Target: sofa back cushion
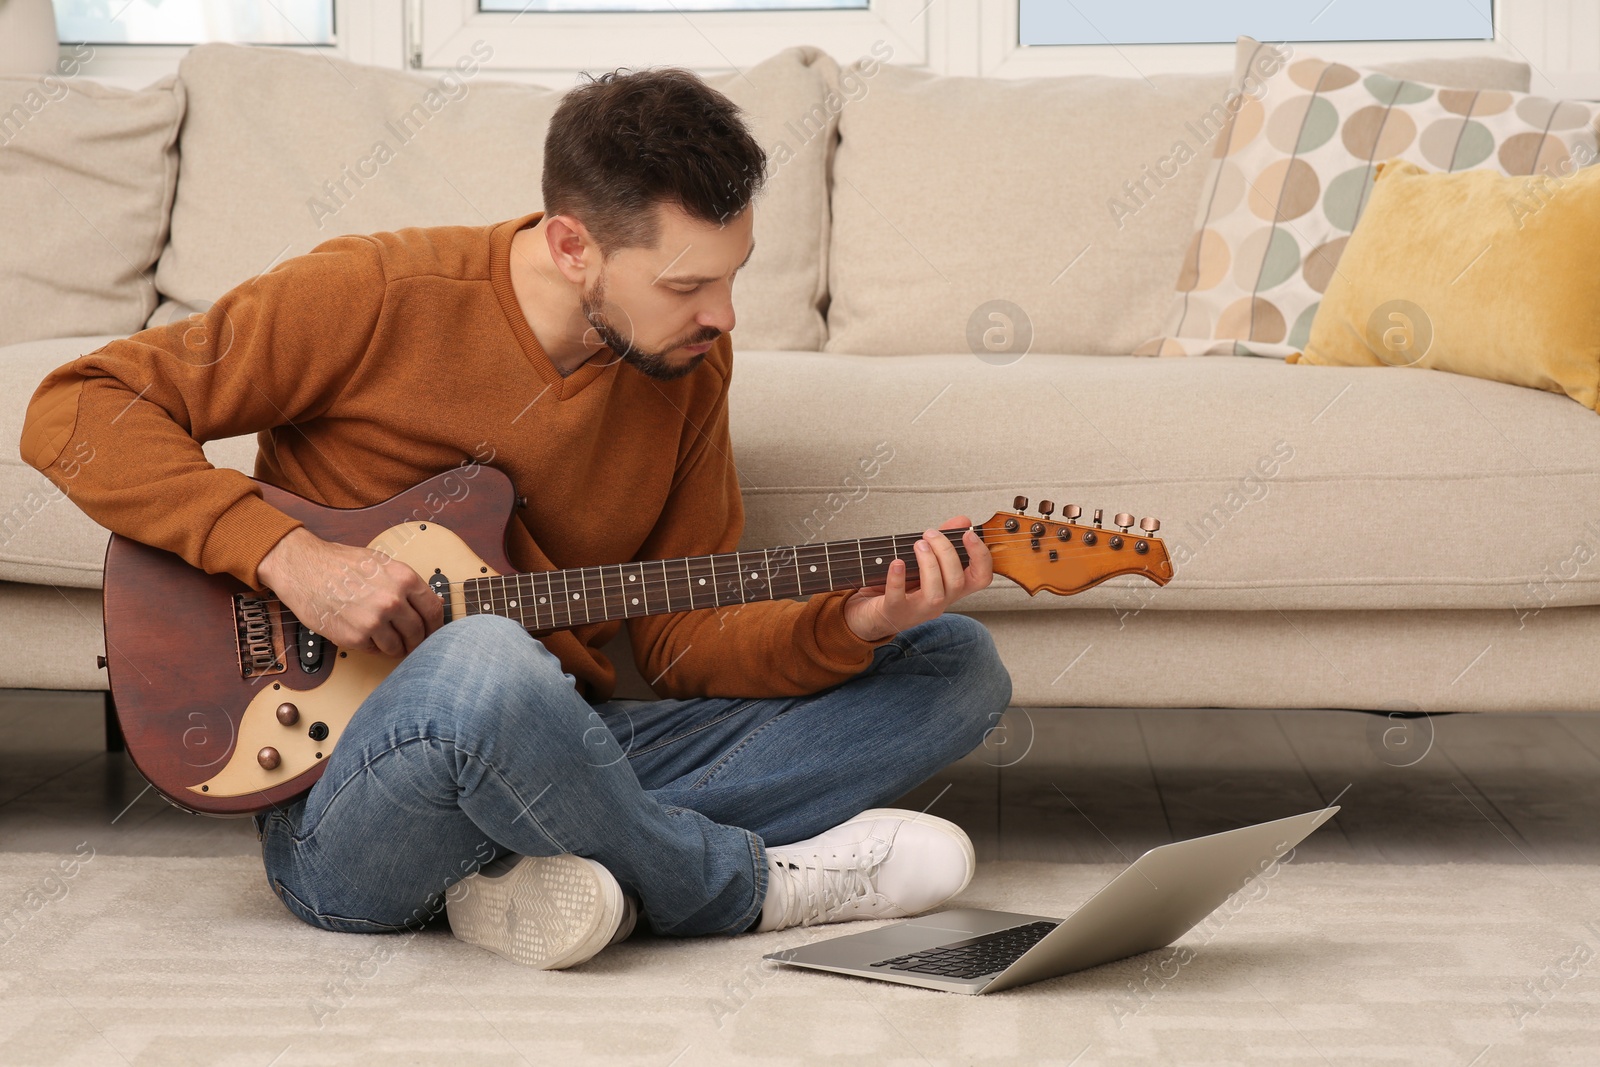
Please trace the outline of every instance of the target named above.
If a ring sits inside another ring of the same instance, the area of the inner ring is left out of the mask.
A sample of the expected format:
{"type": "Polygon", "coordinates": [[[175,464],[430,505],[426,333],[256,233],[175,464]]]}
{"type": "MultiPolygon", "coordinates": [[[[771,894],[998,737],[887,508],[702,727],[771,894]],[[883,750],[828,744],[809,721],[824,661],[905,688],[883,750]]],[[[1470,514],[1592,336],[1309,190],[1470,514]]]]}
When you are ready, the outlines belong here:
{"type": "Polygon", "coordinates": [[[1165,333],[1138,346],[1138,354],[1292,356],[1305,346],[1324,293],[1341,274],[1341,255],[1371,198],[1377,167],[1397,156],[1439,173],[1483,169],[1515,174],[1560,170],[1596,158],[1595,107],[1512,92],[1526,66],[1496,59],[1459,60],[1451,67],[1436,67],[1439,81],[1425,81],[1415,72],[1352,66],[1240,37],[1235,84],[1249,76],[1253,89],[1218,139],[1179,276],[1165,333]]]}
{"type": "MultiPolygon", "coordinates": [[[[162,294],[174,300],[151,317],[152,326],[206,307],[226,290],[334,236],[424,225],[484,225],[540,209],[544,133],[562,91],[489,79],[481,68],[493,49],[479,41],[443,75],[430,78],[281,49],[212,44],[192,48],[179,67],[191,101],[181,140],[182,165],[169,243],[155,276],[162,294]]],[[[824,245],[827,236],[826,155],[836,112],[824,103],[836,74],[832,60],[814,48],[791,48],[742,73],[707,79],[743,109],[756,137],[771,153],[786,137],[789,141],[756,205],[754,255],[736,282],[737,342],[746,347],[816,350],[823,339],[824,245]],[[820,114],[828,134],[803,144],[785,132],[785,123],[820,114]]]]}
{"type": "MultiPolygon", "coordinates": [[[[1014,80],[950,77],[884,66],[842,107],[834,184],[827,351],[866,354],[970,351],[991,362],[1013,361],[1026,351],[1123,355],[1163,329],[1216,138],[1231,79],[1227,72],[1139,77],[1071,76],[1014,80]]],[[[1454,60],[1482,81],[1527,82],[1527,66],[1502,60],[1454,60]]],[[[1427,61],[1428,74],[1449,70],[1447,61],[1427,61]]]]}
{"type": "Polygon", "coordinates": [[[0,346],[41,339],[101,333],[130,333],[141,329],[158,301],[150,271],[164,246],[178,168],[177,141],[185,103],[183,85],[171,74],[138,91],[111,87],[70,75],[77,69],[70,66],[63,73],[34,77],[0,76],[0,203],[5,207],[4,238],[0,246],[0,346]]]}

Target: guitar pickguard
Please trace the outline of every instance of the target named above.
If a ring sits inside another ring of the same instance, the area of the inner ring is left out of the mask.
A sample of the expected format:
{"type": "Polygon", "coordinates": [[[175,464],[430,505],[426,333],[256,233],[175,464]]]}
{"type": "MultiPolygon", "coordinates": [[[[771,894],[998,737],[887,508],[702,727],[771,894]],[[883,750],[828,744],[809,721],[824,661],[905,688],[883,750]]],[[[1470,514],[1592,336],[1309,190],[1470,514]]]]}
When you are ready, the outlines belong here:
{"type": "MultiPolygon", "coordinates": [[[[362,702],[401,661],[381,653],[340,649],[335,656],[331,644],[326,654],[332,662],[325,679],[312,689],[295,689],[279,681],[261,689],[243,711],[234,748],[223,768],[210,779],[187,787],[192,793],[208,796],[235,797],[254,793],[291,781],[328,757],[362,702]],[[287,703],[295,706],[292,724],[280,722],[279,707],[287,703]],[[266,748],[277,752],[277,765],[269,769],[259,757],[266,748]]],[[[384,530],[368,544],[413,568],[425,581],[440,572],[453,583],[496,574],[458,535],[436,522],[406,522],[384,530]]],[[[450,621],[462,617],[464,610],[459,594],[452,597],[450,621]]]]}

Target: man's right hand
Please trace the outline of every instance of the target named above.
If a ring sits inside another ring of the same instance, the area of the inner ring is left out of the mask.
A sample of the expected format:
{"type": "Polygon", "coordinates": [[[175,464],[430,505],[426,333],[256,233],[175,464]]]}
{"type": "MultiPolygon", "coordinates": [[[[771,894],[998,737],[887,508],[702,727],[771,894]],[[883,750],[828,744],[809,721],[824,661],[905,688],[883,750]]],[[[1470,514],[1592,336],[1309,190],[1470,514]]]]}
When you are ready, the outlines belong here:
{"type": "Polygon", "coordinates": [[[378,652],[398,658],[410,653],[443,624],[443,601],[411,567],[378,550],[324,541],[302,526],[285,535],[259,563],[256,576],[305,626],[344,649],[378,652]]]}

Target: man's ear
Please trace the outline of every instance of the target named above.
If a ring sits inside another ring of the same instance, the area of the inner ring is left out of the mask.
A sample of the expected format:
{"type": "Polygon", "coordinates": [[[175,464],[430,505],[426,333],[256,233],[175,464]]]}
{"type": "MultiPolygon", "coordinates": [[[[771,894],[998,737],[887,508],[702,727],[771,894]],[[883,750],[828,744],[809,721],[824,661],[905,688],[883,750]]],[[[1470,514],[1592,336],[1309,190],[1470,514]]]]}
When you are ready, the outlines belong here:
{"type": "Polygon", "coordinates": [[[545,235],[551,260],[566,279],[573,284],[582,285],[586,279],[587,267],[600,261],[600,252],[598,246],[583,223],[574,217],[565,215],[552,215],[545,219],[545,235]]]}

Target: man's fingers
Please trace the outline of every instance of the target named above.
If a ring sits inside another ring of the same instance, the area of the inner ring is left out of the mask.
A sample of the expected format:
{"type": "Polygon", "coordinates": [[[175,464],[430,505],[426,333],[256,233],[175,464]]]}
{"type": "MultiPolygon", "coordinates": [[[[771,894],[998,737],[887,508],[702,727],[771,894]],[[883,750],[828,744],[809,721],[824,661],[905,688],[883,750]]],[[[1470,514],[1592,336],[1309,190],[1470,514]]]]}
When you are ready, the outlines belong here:
{"type": "MultiPolygon", "coordinates": [[[[918,559],[920,589],[925,595],[925,599],[936,602],[942,600],[945,588],[943,575],[941,569],[943,565],[933,544],[925,536],[916,542],[916,551],[918,559]]],[[[934,534],[942,538],[942,534],[934,534]]]]}
{"type": "Polygon", "coordinates": [[[934,530],[933,547],[941,565],[943,588],[949,600],[958,599],[965,589],[965,566],[962,562],[959,554],[945,533],[934,530]]]}
{"type": "Polygon", "coordinates": [[[425,585],[418,589],[412,589],[408,594],[408,600],[423,620],[425,637],[436,631],[443,623],[443,600],[429,587],[425,585]]]}
{"type": "Polygon", "coordinates": [[[398,658],[402,657],[405,651],[402,637],[393,625],[386,622],[379,625],[370,635],[370,639],[380,653],[391,657],[398,658]]]}
{"type": "Polygon", "coordinates": [[[968,569],[974,588],[986,588],[993,580],[993,559],[987,545],[975,531],[969,531],[963,538],[969,560],[968,569]]]}

